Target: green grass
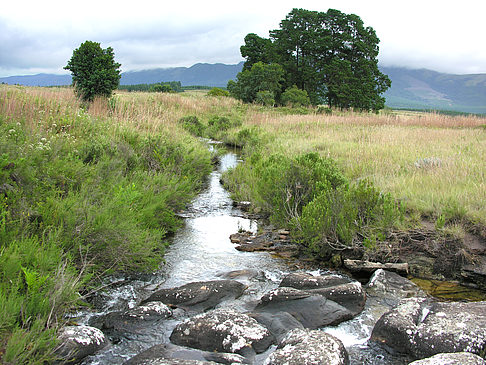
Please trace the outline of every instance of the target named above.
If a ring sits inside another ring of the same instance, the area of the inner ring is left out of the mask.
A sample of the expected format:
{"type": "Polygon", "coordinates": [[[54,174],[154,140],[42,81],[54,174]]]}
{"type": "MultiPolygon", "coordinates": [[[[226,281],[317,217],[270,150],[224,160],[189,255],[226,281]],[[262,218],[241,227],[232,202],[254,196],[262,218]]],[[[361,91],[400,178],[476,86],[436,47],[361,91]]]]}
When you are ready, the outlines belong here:
{"type": "MultiPolygon", "coordinates": [[[[143,106],[148,103],[156,105],[165,100],[138,100],[139,95],[127,100],[121,96],[114,102],[95,101],[87,111],[73,96],[70,89],[44,89],[1,86],[0,91],[0,356],[3,363],[28,364],[53,362],[56,328],[63,323],[63,314],[79,304],[80,290],[95,286],[106,275],[117,272],[144,272],[154,270],[162,263],[168,236],[177,230],[181,222],[174,214],[185,207],[200,189],[211,168],[211,157],[207,147],[182,129],[172,117],[159,109],[144,111],[143,106]]],[[[189,100],[178,98],[181,104],[189,100]]]]}

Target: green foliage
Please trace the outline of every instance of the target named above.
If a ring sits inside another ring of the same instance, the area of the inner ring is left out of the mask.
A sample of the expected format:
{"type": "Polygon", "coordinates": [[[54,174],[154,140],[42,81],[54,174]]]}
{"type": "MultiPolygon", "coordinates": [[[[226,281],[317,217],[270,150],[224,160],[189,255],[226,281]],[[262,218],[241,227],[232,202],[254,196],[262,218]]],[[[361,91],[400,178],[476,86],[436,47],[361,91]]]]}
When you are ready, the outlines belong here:
{"type": "Polygon", "coordinates": [[[207,93],[207,96],[220,97],[229,97],[230,95],[229,91],[220,88],[214,87],[207,93]]]}
{"type": "Polygon", "coordinates": [[[71,71],[73,84],[78,95],[85,101],[91,101],[97,96],[110,97],[113,90],[118,87],[121,76],[119,68],[122,64],[115,62],[113,49],[109,47],[105,49],[101,48],[100,43],[87,41],[81,44],[79,48],[74,50],[71,58],[68,62],[64,69],[71,71]]]}
{"type": "Polygon", "coordinates": [[[274,155],[263,157],[255,152],[245,162],[229,172],[224,177],[225,183],[234,193],[237,200],[250,200],[261,212],[266,213],[271,221],[278,226],[291,227],[293,238],[300,243],[305,251],[315,257],[328,260],[336,250],[359,247],[373,248],[376,243],[385,239],[386,235],[402,218],[403,213],[399,205],[387,194],[382,194],[368,180],[362,180],[354,184],[349,184],[333,160],[321,157],[316,153],[308,153],[292,158],[281,155],[274,155]]]}
{"type": "Polygon", "coordinates": [[[206,128],[204,124],[200,122],[197,116],[185,116],[179,120],[179,122],[183,127],[186,130],[190,133],[194,135],[199,137],[203,136],[205,129],[206,128]]]}
{"type": "Polygon", "coordinates": [[[376,242],[385,239],[387,232],[403,217],[400,207],[389,195],[380,193],[368,180],[362,180],[353,185],[343,185],[336,189],[324,190],[302,209],[302,214],[294,224],[297,229],[296,239],[305,247],[306,251],[320,258],[329,259],[336,250],[356,247],[361,244],[368,248],[373,248],[376,242]]]}
{"type": "Polygon", "coordinates": [[[310,105],[310,100],[308,96],[307,91],[298,89],[296,85],[292,87],[287,89],[282,93],[281,100],[282,105],[293,107],[297,107],[308,106],[310,105]]]}
{"type": "Polygon", "coordinates": [[[148,84],[121,85],[117,86],[119,90],[125,90],[131,92],[137,91],[156,92],[183,92],[184,90],[182,86],[180,81],[172,81],[168,82],[163,82],[148,84]]]}
{"type": "MultiPolygon", "coordinates": [[[[245,45],[241,47],[241,54],[246,60],[243,72],[249,71],[260,62],[264,64],[279,64],[284,70],[282,85],[287,88],[294,85],[307,92],[312,104],[316,105],[323,102],[341,108],[355,108],[363,110],[378,110],[384,107],[384,100],[380,95],[390,87],[391,83],[388,77],[379,71],[377,58],[379,49],[379,40],[373,28],[365,26],[359,16],[352,14],[346,14],[330,8],[327,12],[310,11],[302,9],[293,9],[280,24],[280,28],[270,31],[270,39],[264,39],[250,32],[245,39],[245,45]]],[[[245,87],[234,95],[246,102],[250,102],[254,99],[243,94],[245,87]]],[[[249,84],[245,77],[238,77],[237,83],[249,84]]]]}
{"type": "Polygon", "coordinates": [[[158,83],[160,84],[155,84],[148,90],[151,92],[161,92],[168,93],[175,92],[171,87],[170,85],[164,84],[158,83]]]}
{"type": "MultiPolygon", "coordinates": [[[[150,134],[93,118],[82,109],[64,113],[54,106],[34,127],[21,120],[6,120],[0,115],[0,350],[3,363],[34,364],[52,363],[56,326],[62,323],[65,312],[79,302],[79,291],[82,287],[97,284],[88,282],[95,274],[97,278],[115,272],[141,272],[155,270],[163,259],[167,235],[174,233],[181,223],[174,213],[184,208],[202,186],[205,176],[211,171],[210,154],[206,147],[191,136],[166,135],[154,132],[150,134]]],[[[34,107],[26,97],[22,102],[25,108],[34,107]]]]}
{"type": "Polygon", "coordinates": [[[262,62],[258,62],[252,65],[251,69],[245,69],[237,75],[237,81],[230,80],[227,87],[231,95],[232,96],[245,102],[250,103],[255,101],[257,97],[257,93],[263,91],[267,91],[278,97],[281,93],[284,71],[280,65],[276,64],[265,64],[262,62]]]}
{"type": "Polygon", "coordinates": [[[259,104],[266,106],[274,106],[275,104],[275,100],[273,92],[265,90],[257,92],[255,100],[256,103],[259,104]]]}

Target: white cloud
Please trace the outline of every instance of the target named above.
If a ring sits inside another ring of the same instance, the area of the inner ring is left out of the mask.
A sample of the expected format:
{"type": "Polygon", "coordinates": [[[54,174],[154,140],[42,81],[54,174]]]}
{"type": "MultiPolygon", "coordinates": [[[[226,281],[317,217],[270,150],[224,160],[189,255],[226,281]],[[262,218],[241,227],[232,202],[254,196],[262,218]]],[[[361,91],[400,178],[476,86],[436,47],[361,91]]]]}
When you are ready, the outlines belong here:
{"type": "MultiPolygon", "coordinates": [[[[163,1],[141,0],[134,2],[87,0],[81,3],[57,0],[33,1],[6,1],[0,14],[0,76],[34,73],[39,71],[60,73],[75,49],[85,40],[93,40],[114,48],[116,58],[122,65],[122,70],[144,69],[157,67],[188,66],[198,62],[209,62],[238,63],[241,59],[239,49],[246,34],[252,32],[267,37],[269,30],[278,28],[279,23],[296,4],[292,1],[267,2],[250,0],[239,4],[240,8],[235,10],[235,3],[227,1],[163,1]]],[[[346,0],[300,0],[297,7],[325,12],[329,7],[359,15],[367,26],[372,26],[380,39],[380,64],[425,68],[454,73],[486,72],[486,48],[484,44],[483,18],[486,13],[486,3],[475,0],[464,0],[460,3],[455,2],[412,0],[405,2],[346,0]]]]}

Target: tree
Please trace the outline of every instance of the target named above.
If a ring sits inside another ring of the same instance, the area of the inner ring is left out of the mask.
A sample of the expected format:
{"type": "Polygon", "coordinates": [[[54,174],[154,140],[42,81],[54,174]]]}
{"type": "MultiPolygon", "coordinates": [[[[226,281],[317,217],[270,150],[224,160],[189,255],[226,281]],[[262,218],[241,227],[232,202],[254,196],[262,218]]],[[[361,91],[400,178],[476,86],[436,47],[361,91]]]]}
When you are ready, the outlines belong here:
{"type": "Polygon", "coordinates": [[[95,96],[99,96],[110,97],[113,90],[117,89],[121,77],[119,68],[122,64],[115,62],[113,49],[109,47],[105,49],[101,48],[100,43],[87,41],[81,44],[79,48],[74,50],[71,58],[68,63],[64,68],[71,71],[73,85],[77,94],[85,101],[92,101],[95,96]]]}
{"type": "Polygon", "coordinates": [[[304,90],[298,89],[296,85],[292,87],[287,89],[282,93],[281,100],[282,105],[294,107],[309,106],[310,102],[307,92],[304,90]]]}
{"type": "Polygon", "coordinates": [[[258,62],[280,64],[284,70],[283,86],[288,89],[294,85],[307,92],[312,104],[327,102],[329,105],[344,108],[356,108],[364,110],[378,110],[384,107],[384,99],[380,96],[391,84],[390,79],[379,71],[377,58],[379,50],[379,40],[373,28],[365,26],[360,17],[354,14],[346,14],[330,8],[327,12],[320,12],[294,8],[280,24],[280,28],[270,31],[270,39],[261,38],[251,33],[245,37],[246,46],[241,47],[242,56],[247,58],[243,69],[247,69],[246,64],[253,65],[258,62]]]}
{"type": "Polygon", "coordinates": [[[237,81],[229,80],[227,87],[232,96],[245,102],[250,103],[255,101],[259,92],[264,91],[272,93],[275,100],[281,94],[284,71],[280,65],[276,64],[265,64],[261,62],[254,63],[250,70],[244,70],[237,74],[237,81]]]}

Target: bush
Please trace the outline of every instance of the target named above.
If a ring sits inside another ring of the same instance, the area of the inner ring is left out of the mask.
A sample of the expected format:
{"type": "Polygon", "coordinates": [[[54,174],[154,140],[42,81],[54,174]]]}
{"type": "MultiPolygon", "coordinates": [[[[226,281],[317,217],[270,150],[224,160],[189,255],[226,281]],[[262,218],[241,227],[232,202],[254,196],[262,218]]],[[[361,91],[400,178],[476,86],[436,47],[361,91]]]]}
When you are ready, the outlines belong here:
{"type": "Polygon", "coordinates": [[[370,247],[376,242],[384,239],[388,231],[392,229],[402,217],[400,205],[395,202],[390,195],[381,193],[368,180],[362,180],[354,184],[349,184],[340,170],[332,159],[320,157],[317,153],[308,153],[292,158],[281,155],[274,155],[263,157],[255,152],[247,160],[224,176],[225,184],[234,192],[236,200],[249,200],[262,212],[267,214],[271,222],[282,227],[291,227],[293,238],[300,243],[305,251],[315,257],[328,260],[336,250],[370,247]]]}
{"type": "Polygon", "coordinates": [[[275,104],[275,100],[273,92],[269,91],[260,91],[256,93],[255,103],[260,104],[266,106],[274,106],[275,104]]]}
{"type": "Polygon", "coordinates": [[[310,100],[308,96],[307,91],[298,89],[295,85],[292,87],[287,89],[282,93],[281,97],[281,101],[282,105],[294,107],[310,106],[310,100]]]}
{"type": "Polygon", "coordinates": [[[230,95],[229,91],[220,88],[214,87],[207,93],[207,96],[220,97],[229,97],[230,95]]]}
{"type": "Polygon", "coordinates": [[[179,118],[179,122],[183,127],[186,130],[190,133],[194,135],[199,137],[203,136],[206,127],[205,127],[203,123],[201,123],[197,117],[198,116],[186,116],[180,119],[179,118]]]}
{"type": "Polygon", "coordinates": [[[330,189],[324,191],[303,208],[301,217],[294,223],[297,230],[296,238],[304,246],[308,253],[323,259],[330,259],[335,250],[339,250],[373,245],[378,240],[384,240],[387,233],[402,216],[399,205],[387,194],[382,194],[368,180],[362,180],[351,186],[344,185],[334,190],[330,189]]]}

